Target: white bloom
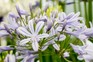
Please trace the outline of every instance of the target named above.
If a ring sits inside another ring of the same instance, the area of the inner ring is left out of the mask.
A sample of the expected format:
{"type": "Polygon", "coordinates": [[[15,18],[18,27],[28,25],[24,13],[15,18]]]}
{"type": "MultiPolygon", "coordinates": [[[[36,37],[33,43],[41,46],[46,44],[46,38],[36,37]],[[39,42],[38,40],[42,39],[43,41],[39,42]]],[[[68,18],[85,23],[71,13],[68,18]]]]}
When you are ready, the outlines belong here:
{"type": "Polygon", "coordinates": [[[28,24],[30,32],[28,32],[28,30],[22,27],[20,27],[16,30],[23,35],[29,37],[26,39],[22,39],[24,40],[20,41],[20,45],[23,45],[30,41],[31,41],[32,45],[32,48],[35,50],[33,51],[38,51],[38,47],[39,47],[38,43],[41,38],[44,38],[49,36],[49,35],[45,33],[41,34],[39,34],[40,31],[44,25],[44,22],[42,21],[38,22],[34,30],[34,24],[33,20],[30,20],[28,24]]]}
{"type": "Polygon", "coordinates": [[[9,35],[9,33],[5,30],[0,30],[0,37],[9,35]]]}
{"type": "Polygon", "coordinates": [[[9,46],[0,46],[0,53],[4,51],[7,51],[12,50],[14,49],[9,46]]]}
{"type": "Polygon", "coordinates": [[[93,60],[93,43],[88,40],[86,40],[86,42],[84,46],[80,46],[71,44],[71,45],[75,52],[79,54],[78,58],[79,60],[83,60],[83,59],[87,62],[91,62],[89,61],[93,60]]]}
{"type": "MultiPolygon", "coordinates": [[[[51,43],[55,49],[59,51],[60,49],[59,45],[54,41],[58,40],[58,37],[55,37],[55,38],[45,43],[43,47],[42,46],[42,50],[43,52],[46,48],[47,50],[47,48],[51,43]]],[[[52,27],[50,31],[49,37],[53,36],[57,34],[57,31],[52,27]]],[[[60,35],[59,37],[59,41],[61,41],[65,39],[66,38],[65,35],[60,35]]]]}
{"type": "Polygon", "coordinates": [[[10,54],[8,54],[5,59],[4,62],[16,62],[16,59],[14,55],[10,54]]]}
{"type": "Polygon", "coordinates": [[[64,54],[64,57],[69,57],[69,52],[64,52],[63,56],[64,54]]]}

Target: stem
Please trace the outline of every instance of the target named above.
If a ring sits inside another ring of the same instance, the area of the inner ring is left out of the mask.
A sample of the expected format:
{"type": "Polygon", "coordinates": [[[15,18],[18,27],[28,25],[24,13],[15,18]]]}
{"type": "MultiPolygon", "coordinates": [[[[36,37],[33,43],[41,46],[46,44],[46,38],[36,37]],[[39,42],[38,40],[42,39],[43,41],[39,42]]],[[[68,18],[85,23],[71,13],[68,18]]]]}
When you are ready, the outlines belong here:
{"type": "Polygon", "coordinates": [[[40,0],[40,7],[42,10],[42,0],[40,0]]]}
{"type": "Polygon", "coordinates": [[[92,0],[88,0],[88,11],[89,21],[93,22],[92,21],[92,0]]]}
{"type": "Polygon", "coordinates": [[[89,22],[88,18],[87,9],[86,1],[84,1],[84,6],[85,14],[86,24],[88,28],[89,26],[89,22]]]}
{"type": "Polygon", "coordinates": [[[74,1],[74,11],[76,14],[76,4],[75,0],[74,1]]]}
{"type": "Polygon", "coordinates": [[[39,53],[39,58],[40,62],[43,62],[42,56],[42,52],[40,50],[39,53]]]}
{"type": "Polygon", "coordinates": [[[82,13],[81,11],[81,7],[80,0],[78,0],[78,8],[81,14],[80,13],[80,17],[82,13]]]}

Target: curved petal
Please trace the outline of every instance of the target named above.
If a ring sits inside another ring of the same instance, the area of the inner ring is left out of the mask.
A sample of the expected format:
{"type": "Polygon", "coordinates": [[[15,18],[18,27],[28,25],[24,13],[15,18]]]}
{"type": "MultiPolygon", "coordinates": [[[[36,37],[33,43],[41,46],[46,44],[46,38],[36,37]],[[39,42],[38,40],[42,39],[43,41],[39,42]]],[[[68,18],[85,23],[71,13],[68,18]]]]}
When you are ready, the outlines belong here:
{"type": "Polygon", "coordinates": [[[42,38],[49,37],[49,35],[45,33],[38,35],[39,38],[42,38]]]}
{"type": "Polygon", "coordinates": [[[49,47],[47,46],[43,46],[41,50],[43,51],[47,49],[49,47]]]}
{"type": "Polygon", "coordinates": [[[29,38],[21,40],[19,44],[22,45],[23,45],[29,42],[31,38],[29,38]]]}
{"type": "Polygon", "coordinates": [[[66,18],[67,19],[69,19],[74,16],[74,12],[71,12],[73,13],[68,14],[66,18]]]}
{"type": "Polygon", "coordinates": [[[66,36],[64,35],[60,35],[59,40],[60,41],[62,41],[66,39],[66,36]]]}
{"type": "Polygon", "coordinates": [[[50,36],[52,36],[56,34],[56,32],[53,27],[52,29],[51,27],[51,31],[50,36]]]}
{"type": "Polygon", "coordinates": [[[38,51],[38,48],[39,46],[37,41],[33,41],[32,43],[32,47],[34,51],[38,51]]]}
{"type": "Polygon", "coordinates": [[[43,51],[47,49],[50,44],[49,42],[46,42],[42,47],[41,51],[42,50],[43,51]]]}
{"type": "Polygon", "coordinates": [[[68,20],[70,21],[74,19],[75,20],[79,17],[80,13],[81,12],[78,12],[74,15],[73,16],[71,19],[68,20]]]}
{"type": "Polygon", "coordinates": [[[66,18],[66,14],[63,12],[62,11],[63,18],[66,18]]]}
{"type": "Polygon", "coordinates": [[[30,32],[26,31],[28,30],[22,27],[19,27],[17,30],[19,33],[25,36],[31,36],[30,32]]]}
{"type": "Polygon", "coordinates": [[[7,55],[4,60],[4,62],[16,62],[16,60],[15,56],[11,54],[7,54],[7,55]]]}
{"type": "Polygon", "coordinates": [[[30,28],[31,33],[35,33],[34,32],[33,20],[30,20],[28,24],[29,26],[29,30],[30,28]]]}
{"type": "Polygon", "coordinates": [[[37,23],[35,33],[37,33],[38,35],[38,33],[42,28],[44,26],[44,22],[42,21],[41,21],[37,23]]]}
{"type": "Polygon", "coordinates": [[[70,56],[69,53],[70,52],[64,52],[63,55],[65,58],[70,56]]]}
{"type": "Polygon", "coordinates": [[[66,18],[66,14],[63,12],[62,12],[58,14],[58,16],[61,21],[65,19],[66,18]]]}
{"type": "Polygon", "coordinates": [[[76,58],[79,60],[83,60],[84,59],[82,55],[81,55],[76,58]]]}
{"type": "Polygon", "coordinates": [[[0,33],[0,37],[5,36],[10,34],[5,30],[1,30],[0,33]]]}
{"type": "Polygon", "coordinates": [[[59,51],[60,50],[59,46],[55,43],[54,45],[53,43],[53,46],[55,49],[59,51]]]}

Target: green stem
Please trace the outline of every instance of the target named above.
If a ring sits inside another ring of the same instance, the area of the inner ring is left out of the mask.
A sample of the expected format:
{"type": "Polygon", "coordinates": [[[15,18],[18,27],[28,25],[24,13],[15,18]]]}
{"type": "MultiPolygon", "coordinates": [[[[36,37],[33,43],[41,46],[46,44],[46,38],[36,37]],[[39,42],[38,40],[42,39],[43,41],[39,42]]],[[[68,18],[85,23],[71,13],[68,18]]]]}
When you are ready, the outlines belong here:
{"type": "Polygon", "coordinates": [[[40,0],[40,7],[42,10],[42,0],[40,0]]]}
{"type": "Polygon", "coordinates": [[[39,53],[39,58],[40,62],[43,62],[42,56],[42,52],[40,50],[39,53]]]}
{"type": "Polygon", "coordinates": [[[74,12],[76,13],[76,4],[75,0],[74,1],[74,6],[73,4],[74,8],[74,12]]]}
{"type": "Polygon", "coordinates": [[[88,28],[89,26],[89,22],[88,18],[87,9],[86,1],[84,1],[84,6],[85,14],[86,24],[88,28]]]}
{"type": "Polygon", "coordinates": [[[80,0],[78,0],[78,8],[80,12],[80,17],[82,13],[81,10],[81,5],[80,0]]]}
{"type": "Polygon", "coordinates": [[[93,22],[92,21],[92,0],[88,0],[88,11],[89,21],[93,22]]]}

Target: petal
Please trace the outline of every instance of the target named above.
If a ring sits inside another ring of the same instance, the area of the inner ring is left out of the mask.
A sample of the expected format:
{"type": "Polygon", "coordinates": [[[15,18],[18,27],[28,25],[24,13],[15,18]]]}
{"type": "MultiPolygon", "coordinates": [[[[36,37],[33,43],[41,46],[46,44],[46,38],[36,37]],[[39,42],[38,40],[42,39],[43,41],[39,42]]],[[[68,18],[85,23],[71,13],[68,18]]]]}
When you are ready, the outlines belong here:
{"type": "Polygon", "coordinates": [[[80,12],[77,12],[71,19],[77,18],[80,14],[80,12]]]}
{"type": "Polygon", "coordinates": [[[53,22],[49,20],[48,22],[47,20],[47,30],[48,32],[51,28],[53,24],[53,22]]]}
{"type": "Polygon", "coordinates": [[[66,15],[63,11],[62,14],[63,18],[66,18],[66,15]]]}
{"type": "Polygon", "coordinates": [[[22,27],[19,27],[17,30],[19,33],[25,36],[31,36],[30,32],[26,31],[28,30],[22,27]]]}
{"type": "Polygon", "coordinates": [[[52,36],[56,34],[56,32],[53,27],[52,29],[51,27],[51,31],[50,36],[52,36]]]}
{"type": "Polygon", "coordinates": [[[28,13],[24,10],[20,9],[18,5],[16,5],[16,9],[19,15],[19,16],[24,15],[28,15],[28,13]]]}
{"type": "Polygon", "coordinates": [[[41,51],[42,50],[43,51],[47,49],[50,44],[50,42],[46,42],[42,47],[41,51]]]}
{"type": "Polygon", "coordinates": [[[5,50],[12,50],[14,49],[9,46],[0,46],[0,49],[5,50]]]}
{"type": "Polygon", "coordinates": [[[4,62],[16,62],[16,60],[15,56],[11,54],[7,54],[7,55],[4,60],[4,62]]]}
{"type": "Polygon", "coordinates": [[[58,14],[59,20],[63,21],[66,17],[66,14],[63,12],[62,12],[58,14]]]}
{"type": "Polygon", "coordinates": [[[34,33],[34,29],[33,20],[30,20],[28,24],[29,26],[29,30],[30,28],[31,33],[34,33]]]}
{"type": "Polygon", "coordinates": [[[38,35],[39,38],[44,38],[49,37],[49,35],[45,33],[38,35]]]}
{"type": "Polygon", "coordinates": [[[0,33],[0,37],[5,36],[10,34],[5,30],[1,30],[0,33]]]}
{"type": "Polygon", "coordinates": [[[77,12],[73,17],[69,19],[69,23],[71,21],[78,20],[78,18],[80,14],[80,12],[77,12]]]}
{"type": "Polygon", "coordinates": [[[31,39],[32,38],[29,38],[21,40],[19,44],[22,45],[23,45],[30,41],[31,39]]]}
{"type": "Polygon", "coordinates": [[[85,34],[87,36],[93,36],[93,28],[89,28],[87,29],[82,33],[85,34]]]}
{"type": "Polygon", "coordinates": [[[59,46],[55,43],[54,45],[53,43],[53,46],[55,49],[59,51],[60,50],[59,46]]]}
{"type": "Polygon", "coordinates": [[[69,52],[64,52],[63,55],[65,57],[69,57],[69,55],[70,57],[69,52]]]}
{"type": "Polygon", "coordinates": [[[58,26],[56,29],[56,31],[62,31],[62,28],[64,27],[58,26]]]}
{"type": "Polygon", "coordinates": [[[10,54],[9,58],[9,62],[16,62],[16,59],[14,55],[10,54]]]}
{"type": "Polygon", "coordinates": [[[88,38],[87,37],[87,36],[82,34],[77,37],[82,41],[88,38]]]}
{"type": "Polygon", "coordinates": [[[38,33],[42,28],[44,26],[44,22],[42,21],[41,21],[37,23],[35,32],[38,34],[38,33]]]}
{"type": "Polygon", "coordinates": [[[4,51],[12,50],[15,49],[9,46],[0,46],[0,54],[3,50],[4,51]]]}
{"type": "Polygon", "coordinates": [[[66,39],[66,36],[64,35],[60,35],[59,40],[60,41],[62,41],[66,39]]]}
{"type": "Polygon", "coordinates": [[[79,60],[83,60],[84,59],[82,55],[81,55],[76,58],[79,60]]]}
{"type": "Polygon", "coordinates": [[[70,19],[73,15],[74,17],[74,12],[73,12],[69,14],[68,14],[66,18],[66,19],[70,19]]]}
{"type": "Polygon", "coordinates": [[[35,58],[37,58],[37,55],[31,55],[33,54],[29,55],[26,61],[27,62],[34,62],[35,58]]]}
{"type": "MultiPolygon", "coordinates": [[[[93,60],[93,56],[91,55],[85,54],[87,55],[83,55],[84,59],[86,60],[93,60]]],[[[90,62],[92,61],[88,61],[90,62]]]]}
{"type": "Polygon", "coordinates": [[[48,47],[48,45],[42,46],[42,49],[41,50],[43,51],[47,49],[48,47]]]}
{"type": "Polygon", "coordinates": [[[33,41],[32,43],[32,47],[34,51],[38,51],[38,48],[39,46],[37,41],[33,41]]]}

